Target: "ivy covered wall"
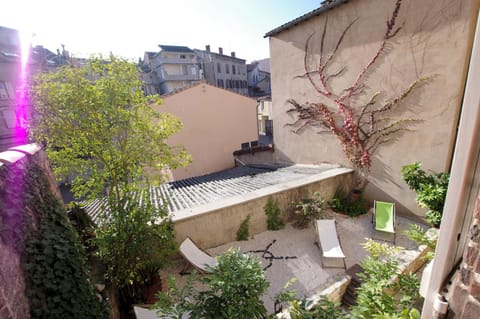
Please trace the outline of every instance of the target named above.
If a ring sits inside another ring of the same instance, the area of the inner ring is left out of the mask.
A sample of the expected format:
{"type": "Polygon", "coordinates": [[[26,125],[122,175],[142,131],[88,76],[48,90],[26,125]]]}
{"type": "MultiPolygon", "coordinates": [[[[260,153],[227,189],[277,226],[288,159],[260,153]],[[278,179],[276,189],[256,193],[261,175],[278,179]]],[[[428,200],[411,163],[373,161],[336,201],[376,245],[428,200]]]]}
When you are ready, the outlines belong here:
{"type": "Polygon", "coordinates": [[[60,198],[55,193],[56,187],[46,158],[42,150],[26,156],[13,162],[0,166],[0,318],[106,318],[108,314],[105,305],[98,296],[89,278],[83,250],[78,238],[69,221],[60,198]]]}

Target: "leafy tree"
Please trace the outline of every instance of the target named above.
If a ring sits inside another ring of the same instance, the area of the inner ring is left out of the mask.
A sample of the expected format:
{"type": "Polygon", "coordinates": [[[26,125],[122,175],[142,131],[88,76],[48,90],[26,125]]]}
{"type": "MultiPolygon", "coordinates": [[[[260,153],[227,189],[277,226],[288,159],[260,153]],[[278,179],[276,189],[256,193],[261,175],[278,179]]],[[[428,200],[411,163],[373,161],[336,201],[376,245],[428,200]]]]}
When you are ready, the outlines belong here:
{"type": "Polygon", "coordinates": [[[167,138],[181,129],[181,122],[171,114],[155,112],[149,105],[154,102],[161,103],[157,96],[144,97],[139,72],[134,64],[114,56],[104,59],[100,56],[90,59],[81,67],[65,66],[50,74],[40,74],[34,81],[32,92],[34,111],[31,132],[37,141],[44,143],[57,178],[71,182],[73,192],[76,197],[90,199],[106,195],[106,202],[97,234],[96,242],[101,260],[106,264],[108,281],[121,290],[125,303],[139,301],[138,288],[147,283],[156,268],[160,267],[172,252],[174,233],[165,211],[152,206],[149,192],[141,189],[147,189],[150,183],[161,180],[161,169],[178,167],[187,164],[189,159],[182,147],[169,146],[166,142],[167,138]],[[145,178],[144,170],[148,167],[151,180],[145,178]]]}
{"type": "Polygon", "coordinates": [[[166,293],[158,293],[159,301],[154,307],[160,309],[161,317],[169,318],[170,314],[177,318],[182,318],[182,314],[189,313],[192,319],[208,318],[243,319],[265,318],[266,310],[261,299],[269,285],[259,262],[255,257],[242,253],[238,250],[231,249],[218,257],[218,264],[211,268],[212,273],[203,277],[199,280],[208,288],[202,291],[195,291],[192,287],[193,280],[189,280],[183,289],[176,288],[175,281],[170,282],[175,285],[166,293]]]}
{"type": "Polygon", "coordinates": [[[34,103],[34,113],[31,131],[36,140],[45,144],[56,175],[61,179],[72,179],[72,190],[77,197],[95,198],[106,190],[111,208],[122,210],[129,197],[124,195],[144,183],[143,174],[145,167],[156,168],[155,177],[160,177],[160,169],[167,167],[174,168],[187,163],[188,157],[182,147],[170,147],[166,142],[167,138],[181,129],[181,122],[171,114],[157,112],[150,107],[151,102],[162,103],[156,95],[146,97],[141,89],[142,83],[136,66],[132,63],[113,56],[106,60],[94,56],[81,67],[64,66],[54,73],[39,75],[34,82],[32,96],[34,103]]]}

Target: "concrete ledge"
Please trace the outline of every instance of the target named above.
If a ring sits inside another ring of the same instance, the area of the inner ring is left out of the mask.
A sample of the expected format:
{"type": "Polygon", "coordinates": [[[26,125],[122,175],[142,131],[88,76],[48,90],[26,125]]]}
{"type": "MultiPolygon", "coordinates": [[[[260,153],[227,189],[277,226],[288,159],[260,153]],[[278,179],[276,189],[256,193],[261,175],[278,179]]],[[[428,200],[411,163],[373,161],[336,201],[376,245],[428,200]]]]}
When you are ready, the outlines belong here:
{"type": "Polygon", "coordinates": [[[266,216],[263,208],[270,196],[277,201],[281,210],[285,213],[292,202],[311,195],[318,191],[325,200],[330,200],[339,186],[347,188],[351,185],[353,170],[346,168],[333,168],[333,169],[298,180],[291,181],[254,191],[238,196],[229,198],[190,209],[175,212],[173,218],[175,225],[177,242],[181,243],[186,237],[190,237],[202,248],[209,248],[218,246],[235,240],[237,231],[242,221],[250,214],[250,236],[266,231],[266,216]]]}

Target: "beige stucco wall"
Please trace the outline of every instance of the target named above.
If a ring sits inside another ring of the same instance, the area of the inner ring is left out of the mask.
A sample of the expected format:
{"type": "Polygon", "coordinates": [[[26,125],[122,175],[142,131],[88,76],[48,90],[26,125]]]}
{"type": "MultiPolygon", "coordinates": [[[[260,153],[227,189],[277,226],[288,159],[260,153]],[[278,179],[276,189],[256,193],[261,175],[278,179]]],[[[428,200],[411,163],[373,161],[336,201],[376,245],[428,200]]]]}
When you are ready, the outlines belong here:
{"type": "Polygon", "coordinates": [[[345,187],[351,183],[352,171],[344,168],[336,168],[299,180],[287,182],[265,188],[239,196],[225,199],[215,203],[205,205],[192,209],[175,212],[173,218],[176,234],[176,240],[179,244],[188,237],[192,238],[200,247],[205,248],[215,247],[236,240],[236,234],[241,223],[250,215],[249,230],[250,236],[261,233],[267,230],[266,223],[266,215],[263,208],[271,196],[276,201],[285,217],[292,202],[311,196],[314,192],[318,192],[326,202],[332,199],[338,186],[345,187]]]}
{"type": "MultiPolygon", "coordinates": [[[[479,1],[475,0],[409,0],[404,0],[397,21],[397,26],[404,25],[399,33],[388,44],[385,52],[365,79],[366,93],[355,98],[366,104],[374,92],[382,91],[381,99],[385,101],[397,95],[419,77],[432,76],[430,81],[411,94],[393,116],[418,119],[424,122],[411,127],[415,131],[405,133],[392,143],[382,145],[374,155],[370,183],[367,189],[367,197],[395,201],[399,212],[413,212],[422,216],[424,211],[418,208],[415,202],[415,195],[402,180],[400,172],[402,166],[421,160],[424,168],[436,171],[445,171],[449,169],[456,128],[465,79],[473,29],[478,11],[479,1]]],[[[323,101],[306,80],[298,77],[305,73],[303,64],[306,38],[315,32],[313,50],[317,52],[324,23],[328,15],[328,28],[325,40],[325,52],[330,52],[346,26],[354,20],[358,19],[347,34],[330,69],[330,74],[346,66],[344,73],[331,82],[332,91],[339,93],[352,84],[359,73],[376,52],[385,33],[386,23],[394,8],[395,0],[353,0],[348,2],[270,38],[274,135],[276,147],[276,160],[280,162],[310,163],[333,162],[350,166],[336,138],[329,134],[317,134],[315,129],[307,128],[300,134],[294,134],[284,125],[295,121],[291,114],[286,114],[288,99],[293,98],[300,102],[323,101]]]]}
{"type": "Polygon", "coordinates": [[[165,97],[163,105],[154,107],[158,111],[171,113],[177,116],[183,124],[183,129],[168,140],[171,145],[183,145],[192,157],[192,162],[187,168],[177,169],[172,172],[173,178],[175,180],[201,175],[234,167],[233,152],[241,148],[241,143],[258,140],[257,127],[256,100],[203,83],[165,97]]]}

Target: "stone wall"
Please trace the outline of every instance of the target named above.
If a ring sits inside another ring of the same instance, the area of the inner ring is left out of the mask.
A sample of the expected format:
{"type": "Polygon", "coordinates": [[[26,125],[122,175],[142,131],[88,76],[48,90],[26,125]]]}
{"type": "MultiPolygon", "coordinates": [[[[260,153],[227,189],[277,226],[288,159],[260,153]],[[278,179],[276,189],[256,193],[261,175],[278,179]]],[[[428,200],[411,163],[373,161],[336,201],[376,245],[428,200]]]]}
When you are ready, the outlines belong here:
{"type": "Polygon", "coordinates": [[[456,318],[467,319],[480,318],[480,195],[477,199],[473,217],[469,232],[469,237],[463,254],[463,258],[459,268],[454,277],[452,285],[449,291],[449,304],[450,308],[448,312],[448,318],[456,318]]]}

